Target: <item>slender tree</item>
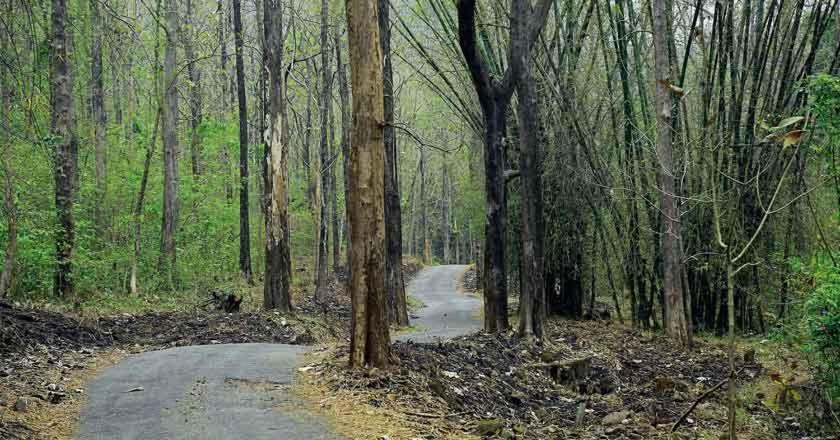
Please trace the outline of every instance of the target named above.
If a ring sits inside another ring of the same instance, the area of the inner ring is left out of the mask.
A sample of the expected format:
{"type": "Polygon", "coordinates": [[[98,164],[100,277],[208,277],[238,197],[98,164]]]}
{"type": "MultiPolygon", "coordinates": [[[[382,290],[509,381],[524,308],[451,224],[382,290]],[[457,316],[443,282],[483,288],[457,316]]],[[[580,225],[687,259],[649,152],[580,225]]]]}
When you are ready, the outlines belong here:
{"type": "Polygon", "coordinates": [[[320,55],[321,63],[320,124],[320,148],[318,172],[315,178],[319,179],[320,188],[315,201],[318,205],[318,221],[316,275],[316,298],[321,299],[325,298],[327,294],[328,255],[329,231],[329,207],[328,202],[330,190],[330,171],[331,165],[330,158],[328,130],[329,123],[328,119],[331,102],[331,81],[329,45],[329,0],[321,0],[321,7],[320,41],[321,51],[320,55]]]}
{"type": "Polygon", "coordinates": [[[95,197],[94,220],[97,230],[101,234],[105,231],[107,222],[105,217],[107,190],[107,160],[106,127],[107,119],[104,101],[104,89],[102,51],[102,33],[103,25],[99,7],[99,0],[90,0],[91,24],[91,43],[90,52],[91,86],[90,91],[94,136],[95,176],[95,197]]]}
{"type": "Polygon", "coordinates": [[[240,271],[243,277],[250,285],[253,281],[251,262],[250,241],[249,194],[248,147],[248,118],[246,96],[243,51],[243,44],[241,9],[241,0],[233,0],[234,29],[237,87],[239,123],[239,211],[240,215],[239,258],[240,271]]]}
{"type": "Polygon", "coordinates": [[[199,130],[203,119],[202,111],[203,103],[201,85],[201,75],[194,51],[194,46],[197,35],[192,0],[186,0],[186,21],[188,25],[184,35],[184,53],[187,60],[187,71],[189,82],[190,135],[190,148],[191,168],[193,176],[198,176],[202,174],[201,141],[201,136],[199,130]]]}
{"type": "Polygon", "coordinates": [[[351,152],[351,190],[349,202],[351,253],[350,259],[351,277],[349,285],[352,303],[350,365],[356,367],[371,365],[382,369],[390,363],[390,342],[385,285],[385,260],[384,169],[385,162],[382,55],[378,27],[378,9],[376,0],[347,0],[346,6],[353,100],[353,148],[351,152]]]}
{"type": "MultiPolygon", "coordinates": [[[[12,91],[10,87],[11,73],[6,65],[1,65],[0,70],[0,106],[6,110],[0,117],[2,124],[0,131],[0,143],[2,143],[2,155],[0,159],[4,176],[3,183],[3,211],[6,217],[7,229],[6,245],[3,265],[0,274],[0,298],[8,296],[13,286],[18,234],[17,230],[18,218],[15,200],[15,192],[14,171],[12,167],[12,147],[8,133],[11,119],[9,115],[12,107],[12,91]]],[[[6,38],[2,38],[0,45],[0,56],[6,57],[8,47],[6,38]]]]}
{"type": "Polygon", "coordinates": [[[178,128],[178,102],[177,77],[178,73],[177,62],[179,14],[177,0],[168,0],[166,14],[166,45],[164,59],[164,98],[162,126],[164,161],[163,218],[162,222],[160,267],[168,278],[170,287],[174,287],[177,277],[176,240],[175,236],[177,228],[179,205],[178,160],[179,153],[177,132],[178,128]]]}

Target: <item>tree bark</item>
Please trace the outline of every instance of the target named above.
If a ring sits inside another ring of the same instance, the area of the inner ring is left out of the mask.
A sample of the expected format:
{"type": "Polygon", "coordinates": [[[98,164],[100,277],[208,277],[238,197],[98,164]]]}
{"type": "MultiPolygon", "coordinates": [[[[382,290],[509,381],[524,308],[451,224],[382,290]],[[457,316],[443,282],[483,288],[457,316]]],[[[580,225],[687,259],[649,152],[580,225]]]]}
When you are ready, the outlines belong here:
{"type": "Polygon", "coordinates": [[[52,0],[51,70],[50,81],[52,97],[51,102],[51,134],[54,139],[55,152],[54,161],[55,202],[58,224],[56,235],[56,267],[53,288],[54,295],[61,297],[73,296],[76,281],[73,276],[73,261],[75,241],[75,222],[73,212],[77,167],[77,141],[75,135],[75,113],[73,91],[73,81],[68,48],[68,35],[66,31],[68,18],[67,4],[66,0],[52,0]]]}
{"type": "Polygon", "coordinates": [[[187,70],[189,81],[190,135],[190,147],[191,167],[193,176],[198,176],[202,174],[201,153],[201,142],[199,130],[202,119],[201,75],[197,65],[193,48],[194,40],[196,33],[193,18],[192,0],[186,0],[186,19],[189,24],[188,32],[185,33],[184,50],[187,61],[187,70]]]}
{"type": "Polygon", "coordinates": [[[233,0],[235,50],[236,66],[239,125],[239,206],[240,220],[239,249],[239,265],[241,274],[248,284],[253,284],[250,245],[249,187],[248,152],[248,119],[245,84],[243,53],[243,43],[241,9],[241,0],[233,0]]]}
{"type": "Polygon", "coordinates": [[[270,136],[266,143],[269,153],[269,162],[268,173],[270,184],[270,199],[267,203],[266,234],[266,270],[264,284],[264,309],[276,309],[286,312],[291,310],[291,297],[289,287],[291,275],[291,266],[288,227],[289,228],[287,185],[289,155],[285,127],[287,121],[283,107],[285,103],[285,83],[283,79],[283,18],[281,0],[264,0],[264,28],[266,43],[269,56],[267,69],[269,74],[267,84],[269,88],[268,112],[270,123],[269,130],[270,136]]]}
{"type": "Polygon", "coordinates": [[[459,43],[483,113],[485,155],[485,237],[483,273],[484,277],[484,330],[490,332],[502,332],[508,329],[508,298],[505,262],[506,218],[505,159],[504,137],[506,112],[523,61],[520,56],[537,37],[545,22],[551,1],[541,0],[536,10],[532,14],[528,0],[514,0],[511,4],[510,44],[508,50],[509,65],[500,81],[492,80],[484,57],[478,47],[475,18],[476,0],[457,0],[459,43]]]}
{"type": "Polygon", "coordinates": [[[658,174],[660,196],[662,269],[663,267],[664,315],[666,332],[683,347],[691,347],[691,337],[684,310],[681,270],[680,242],[681,238],[679,209],[675,192],[672,135],[673,125],[671,88],[669,46],[670,37],[668,22],[671,10],[669,0],[653,0],[653,30],[656,89],[655,95],[657,124],[657,153],[659,161],[658,174]]]}
{"type": "Polygon", "coordinates": [[[320,183],[320,193],[316,200],[319,206],[318,224],[319,228],[318,239],[316,279],[316,291],[315,295],[318,300],[324,299],[327,294],[327,283],[329,228],[328,223],[329,216],[328,209],[329,187],[330,182],[329,175],[330,162],[329,157],[328,130],[328,119],[331,91],[330,85],[331,79],[328,32],[329,20],[329,0],[321,0],[321,27],[320,34],[321,56],[320,134],[320,158],[317,177],[320,183]]]}
{"type": "Polygon", "coordinates": [[[398,150],[394,122],[395,103],[393,85],[393,70],[391,56],[390,13],[388,0],[378,0],[378,15],[379,40],[383,58],[383,95],[385,159],[384,179],[385,205],[386,274],[385,280],[389,303],[389,317],[392,324],[402,327],[409,325],[404,279],[402,269],[402,218],[400,200],[398,150]]]}
{"type": "Polygon", "coordinates": [[[354,190],[350,194],[351,267],[350,291],[352,304],[350,366],[359,368],[369,364],[378,368],[388,367],[390,360],[390,342],[385,279],[384,167],[385,163],[382,54],[379,37],[377,0],[348,0],[346,4],[353,97],[353,135],[354,147],[351,151],[351,184],[354,190]]]}
{"type": "Polygon", "coordinates": [[[95,183],[94,222],[98,234],[102,237],[107,227],[106,215],[107,181],[107,159],[106,126],[107,121],[104,100],[102,48],[102,31],[103,25],[99,9],[99,0],[90,0],[91,24],[91,46],[90,50],[91,62],[91,109],[93,122],[95,166],[95,183]]]}
{"type": "MultiPolygon", "coordinates": [[[[5,111],[1,117],[4,125],[0,130],[0,137],[3,147],[2,164],[4,176],[3,201],[3,211],[6,217],[7,231],[6,246],[2,271],[0,275],[0,298],[7,297],[11,292],[14,282],[14,272],[17,253],[17,241],[18,237],[17,228],[17,209],[15,201],[14,174],[11,161],[12,157],[12,146],[9,141],[8,128],[11,124],[9,115],[12,108],[11,92],[9,80],[11,73],[6,66],[0,66],[0,104],[5,111]]],[[[7,54],[7,45],[5,37],[1,46],[3,55],[7,54]]]]}
{"type": "Polygon", "coordinates": [[[177,276],[176,234],[179,210],[178,158],[179,154],[177,133],[178,121],[177,58],[179,16],[177,0],[168,0],[166,15],[166,33],[167,41],[164,59],[164,98],[162,131],[163,137],[164,165],[163,214],[161,237],[161,253],[159,263],[159,267],[167,278],[171,289],[175,287],[177,276]]]}
{"type": "MultiPolygon", "coordinates": [[[[139,291],[139,262],[141,255],[141,231],[145,198],[152,159],[153,157],[162,115],[162,109],[158,101],[158,106],[155,117],[154,125],[149,138],[145,156],[140,186],[133,211],[132,221],[133,225],[133,250],[129,285],[131,293],[136,295],[139,291]]],[[[157,68],[156,70],[155,80],[157,83],[157,68]]]]}
{"type": "Polygon", "coordinates": [[[341,110],[341,143],[340,147],[343,159],[343,178],[345,202],[345,224],[347,240],[346,241],[346,252],[348,263],[351,250],[351,244],[349,238],[349,214],[347,201],[349,200],[350,186],[349,178],[350,174],[350,151],[352,147],[351,139],[350,94],[346,70],[345,66],[342,61],[340,39],[339,32],[337,28],[334,34],[334,41],[336,53],[336,66],[338,75],[340,104],[341,110]]]}
{"type": "Polygon", "coordinates": [[[540,146],[539,131],[540,117],[534,80],[531,75],[530,60],[530,49],[520,56],[524,58],[517,87],[520,145],[520,171],[522,180],[521,187],[521,275],[522,279],[520,296],[519,325],[519,334],[526,338],[533,337],[541,338],[546,299],[543,277],[543,225],[542,172],[541,161],[543,156],[540,146]]]}

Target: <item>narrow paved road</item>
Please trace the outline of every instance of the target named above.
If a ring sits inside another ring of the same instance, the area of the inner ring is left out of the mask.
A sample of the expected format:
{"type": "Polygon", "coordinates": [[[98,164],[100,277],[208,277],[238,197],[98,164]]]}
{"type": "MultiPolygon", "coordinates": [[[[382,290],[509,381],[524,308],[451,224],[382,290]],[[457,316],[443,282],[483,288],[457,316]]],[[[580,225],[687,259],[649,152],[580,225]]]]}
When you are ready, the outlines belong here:
{"type": "Polygon", "coordinates": [[[479,330],[481,326],[478,315],[481,305],[481,299],[464,295],[457,292],[458,281],[469,266],[450,265],[427,267],[413,279],[407,287],[407,292],[424,303],[425,307],[415,312],[416,318],[411,320],[411,324],[418,328],[417,332],[402,335],[396,339],[403,340],[412,340],[418,342],[431,342],[441,338],[449,338],[479,330]]]}
{"type": "MultiPolygon", "coordinates": [[[[323,422],[296,409],[296,403],[287,392],[294,375],[294,370],[306,348],[280,344],[226,344],[175,348],[145,353],[131,357],[108,370],[88,384],[89,402],[82,414],[78,434],[79,440],[238,440],[284,439],[289,440],[340,440],[338,436],[331,434],[323,422]]],[[[416,333],[403,335],[398,339],[422,342],[451,337],[477,330],[480,325],[476,314],[480,306],[480,300],[457,293],[457,280],[467,266],[437,266],[424,269],[408,286],[408,291],[426,304],[412,323],[421,329],[416,333]]]]}

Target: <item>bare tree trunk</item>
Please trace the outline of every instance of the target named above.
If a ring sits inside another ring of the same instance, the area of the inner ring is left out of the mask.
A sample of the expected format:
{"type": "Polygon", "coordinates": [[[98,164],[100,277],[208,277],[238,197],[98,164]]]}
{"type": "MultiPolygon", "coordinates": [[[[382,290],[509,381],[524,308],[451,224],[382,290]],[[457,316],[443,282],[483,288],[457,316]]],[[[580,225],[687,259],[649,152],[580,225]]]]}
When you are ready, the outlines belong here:
{"type": "Polygon", "coordinates": [[[335,129],[334,112],[332,102],[332,92],[329,97],[328,116],[328,141],[331,163],[328,173],[328,178],[329,182],[330,226],[332,242],[332,249],[333,269],[337,271],[340,266],[340,261],[341,239],[338,218],[337,188],[336,167],[338,153],[335,143],[334,133],[335,129]]]}
{"type": "Polygon", "coordinates": [[[187,70],[189,81],[190,135],[190,147],[191,167],[193,176],[197,176],[202,174],[201,154],[201,142],[199,130],[202,119],[201,75],[197,65],[193,48],[194,41],[196,34],[193,19],[192,0],[186,0],[186,18],[188,25],[188,32],[185,32],[184,50],[187,61],[187,70]]]}
{"type": "MultiPolygon", "coordinates": [[[[313,87],[306,87],[307,96],[305,114],[305,127],[303,145],[303,153],[304,169],[306,181],[306,195],[311,211],[315,211],[315,203],[314,195],[315,187],[313,179],[313,164],[311,152],[312,126],[312,113],[313,87]]],[[[311,62],[306,62],[306,68],[307,80],[314,79],[314,74],[311,62]]]]}
{"type": "Polygon", "coordinates": [[[164,96],[162,134],[163,132],[164,165],[163,215],[161,237],[161,254],[159,262],[159,266],[168,278],[170,288],[174,288],[177,278],[176,251],[176,242],[175,235],[177,226],[179,206],[178,171],[177,161],[179,156],[177,135],[178,123],[177,58],[179,17],[177,0],[168,0],[166,15],[166,31],[167,41],[164,60],[164,96]]]}
{"type": "Polygon", "coordinates": [[[288,227],[289,229],[287,183],[289,155],[285,127],[287,123],[284,110],[285,102],[285,82],[283,78],[283,18],[281,0],[264,0],[264,28],[267,50],[269,54],[268,70],[269,74],[268,82],[269,92],[268,110],[270,123],[268,144],[269,154],[270,199],[267,204],[266,233],[266,269],[264,285],[264,308],[291,311],[291,297],[289,287],[291,275],[291,266],[288,227]]]}
{"type": "Polygon", "coordinates": [[[379,38],[377,0],[348,0],[346,3],[353,97],[353,135],[354,147],[351,151],[351,184],[354,189],[350,194],[350,227],[352,245],[350,290],[352,304],[350,366],[359,368],[369,364],[382,369],[390,363],[390,342],[385,283],[384,167],[385,163],[383,89],[382,56],[379,38]]]}
{"type": "Polygon", "coordinates": [[[102,57],[102,31],[103,25],[100,15],[98,0],[90,0],[91,22],[91,46],[90,50],[91,58],[91,106],[94,135],[95,177],[94,223],[98,234],[103,234],[107,228],[106,214],[107,182],[107,163],[106,126],[107,121],[104,103],[103,68],[102,57]]]}
{"type": "Polygon", "coordinates": [[[73,81],[68,50],[69,37],[66,31],[68,16],[66,0],[52,0],[51,73],[50,77],[52,97],[51,133],[55,140],[54,174],[55,184],[55,202],[58,224],[56,235],[56,268],[53,289],[55,295],[61,297],[73,296],[75,284],[72,264],[75,241],[75,224],[73,209],[77,170],[76,156],[77,152],[77,141],[75,135],[75,113],[73,93],[73,81]]]}
{"type": "Polygon", "coordinates": [[[451,183],[449,182],[448,167],[446,162],[446,158],[445,156],[442,171],[442,202],[441,200],[443,211],[442,216],[443,226],[442,224],[443,234],[443,264],[451,264],[451,230],[452,226],[451,215],[451,183]]]}
{"type": "Polygon", "coordinates": [[[431,252],[431,242],[429,234],[429,225],[427,211],[426,189],[428,160],[426,146],[419,146],[420,152],[420,182],[419,199],[420,221],[420,230],[422,247],[422,259],[424,264],[431,264],[432,257],[431,252]]]}
{"type": "MultiPolygon", "coordinates": [[[[132,220],[133,226],[133,250],[130,277],[130,289],[131,293],[136,295],[139,291],[139,260],[141,256],[141,232],[144,204],[152,158],[153,158],[162,114],[162,109],[158,101],[154,125],[149,138],[145,156],[140,186],[134,207],[132,220]]],[[[157,83],[157,69],[155,69],[155,80],[157,83]]]]}
{"type": "Polygon", "coordinates": [[[219,72],[221,88],[221,93],[219,101],[219,107],[220,119],[224,120],[226,110],[225,101],[228,95],[228,86],[229,82],[227,68],[227,40],[225,35],[226,13],[226,9],[222,0],[217,0],[217,8],[216,13],[218,16],[218,42],[220,49],[220,58],[219,72]]]}
{"type": "Polygon", "coordinates": [[[521,270],[522,288],[520,294],[519,333],[524,337],[542,337],[542,326],[546,302],[543,269],[543,225],[542,174],[541,160],[543,156],[540,146],[539,129],[540,117],[534,80],[531,75],[530,58],[530,49],[520,56],[524,57],[517,88],[519,111],[520,158],[521,188],[521,270]]]}
{"type": "Polygon", "coordinates": [[[318,219],[319,225],[316,280],[316,298],[320,300],[326,298],[328,259],[328,220],[329,172],[330,167],[328,137],[328,118],[331,92],[330,87],[331,80],[328,32],[329,20],[329,0],[321,0],[321,27],[320,34],[321,56],[321,75],[320,118],[320,161],[318,178],[321,186],[320,195],[316,200],[320,207],[318,219]]]}
{"type": "Polygon", "coordinates": [[[241,0],[233,0],[234,29],[237,87],[239,122],[239,210],[240,216],[239,259],[240,272],[248,284],[252,284],[253,280],[250,249],[249,187],[248,154],[248,119],[245,84],[243,53],[243,44],[241,10],[241,0]]]}
{"type": "MultiPolygon", "coordinates": [[[[17,211],[15,201],[14,174],[11,161],[12,157],[12,148],[7,131],[10,124],[9,114],[12,108],[10,84],[9,80],[11,73],[5,65],[0,67],[0,104],[5,111],[1,116],[3,123],[0,132],[3,148],[2,164],[4,176],[3,205],[3,211],[6,217],[7,229],[6,247],[2,272],[0,276],[0,298],[7,297],[11,292],[14,282],[14,268],[17,252],[17,211]]],[[[7,39],[4,37],[2,45],[2,55],[5,56],[7,51],[7,39]]]]}
{"type": "Polygon", "coordinates": [[[668,31],[671,12],[669,0],[653,0],[653,31],[656,90],[655,97],[657,112],[657,153],[659,161],[658,174],[660,196],[661,228],[661,250],[662,254],[665,328],[668,334],[684,347],[690,347],[691,339],[683,305],[682,279],[680,273],[681,266],[680,245],[680,215],[675,192],[672,135],[673,126],[670,70],[671,66],[668,45],[671,38],[668,31]]]}
{"type": "Polygon", "coordinates": [[[347,251],[346,251],[348,262],[351,250],[351,244],[349,238],[349,223],[346,219],[349,218],[347,201],[349,200],[350,184],[349,186],[350,164],[351,135],[350,108],[350,94],[347,76],[345,67],[342,61],[339,31],[336,28],[334,41],[336,53],[339,88],[342,127],[341,130],[341,148],[343,160],[343,171],[345,206],[345,222],[347,241],[347,251]]]}
{"type": "Polygon", "coordinates": [[[538,36],[548,16],[550,1],[541,0],[536,10],[531,13],[529,1],[523,0],[514,0],[511,5],[511,21],[508,70],[501,76],[502,81],[492,80],[484,57],[478,47],[475,18],[476,0],[457,0],[459,45],[462,52],[481,106],[484,121],[485,171],[485,239],[483,272],[484,276],[484,330],[490,332],[502,332],[508,329],[507,281],[505,263],[506,215],[506,199],[504,175],[505,165],[504,133],[506,112],[522,63],[521,55],[538,36]]]}
{"type": "Polygon", "coordinates": [[[400,327],[409,325],[404,279],[402,269],[402,218],[400,200],[398,150],[394,122],[394,107],[393,70],[391,56],[390,13],[388,0],[378,0],[378,15],[379,40],[383,58],[383,95],[385,159],[384,179],[385,203],[386,274],[385,285],[388,293],[389,317],[391,323],[400,327]]]}

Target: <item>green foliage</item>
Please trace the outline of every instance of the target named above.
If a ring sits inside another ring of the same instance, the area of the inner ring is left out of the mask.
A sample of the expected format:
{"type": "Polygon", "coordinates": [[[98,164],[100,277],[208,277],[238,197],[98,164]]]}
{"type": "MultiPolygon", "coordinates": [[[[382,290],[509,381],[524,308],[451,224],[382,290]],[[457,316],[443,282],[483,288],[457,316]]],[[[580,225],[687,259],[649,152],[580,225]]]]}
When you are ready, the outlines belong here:
{"type": "Polygon", "coordinates": [[[814,272],[815,287],[805,306],[805,321],[807,332],[807,339],[805,348],[812,356],[812,362],[819,379],[822,381],[833,397],[840,398],[840,270],[831,266],[818,266],[814,272]]]}

